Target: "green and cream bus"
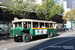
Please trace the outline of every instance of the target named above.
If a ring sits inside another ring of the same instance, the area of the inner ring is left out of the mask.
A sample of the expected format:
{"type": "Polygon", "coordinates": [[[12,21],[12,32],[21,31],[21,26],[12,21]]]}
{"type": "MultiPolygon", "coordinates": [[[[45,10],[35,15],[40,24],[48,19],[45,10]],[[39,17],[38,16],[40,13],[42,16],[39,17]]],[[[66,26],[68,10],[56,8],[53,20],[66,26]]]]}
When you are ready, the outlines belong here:
{"type": "Polygon", "coordinates": [[[54,26],[56,23],[57,22],[50,21],[40,20],[26,19],[16,19],[18,20],[14,20],[12,21],[13,25],[13,29],[10,30],[10,36],[11,34],[14,38],[14,41],[18,41],[23,40],[25,42],[27,42],[31,40],[32,39],[34,38],[32,37],[39,36],[48,35],[46,36],[51,37],[57,34],[57,32],[54,28],[54,26]]]}

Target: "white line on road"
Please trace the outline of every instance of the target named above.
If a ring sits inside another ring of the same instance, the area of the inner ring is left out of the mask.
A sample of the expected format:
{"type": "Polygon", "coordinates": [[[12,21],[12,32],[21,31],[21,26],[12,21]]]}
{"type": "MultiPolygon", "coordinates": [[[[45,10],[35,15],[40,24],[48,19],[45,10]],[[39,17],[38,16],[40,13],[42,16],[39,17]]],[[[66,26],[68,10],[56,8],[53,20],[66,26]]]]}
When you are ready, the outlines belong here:
{"type": "Polygon", "coordinates": [[[75,38],[72,38],[64,41],[62,41],[58,43],[56,43],[52,45],[45,47],[44,47],[39,50],[43,50],[50,47],[51,46],[57,45],[68,41],[75,39],[75,38]]]}

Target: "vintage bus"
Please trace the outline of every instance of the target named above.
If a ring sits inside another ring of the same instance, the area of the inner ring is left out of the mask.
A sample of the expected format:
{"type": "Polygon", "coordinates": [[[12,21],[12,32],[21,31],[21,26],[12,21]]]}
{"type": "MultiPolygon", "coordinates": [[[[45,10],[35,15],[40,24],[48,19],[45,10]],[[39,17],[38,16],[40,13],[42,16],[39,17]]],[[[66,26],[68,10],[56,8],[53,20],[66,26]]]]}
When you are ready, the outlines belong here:
{"type": "Polygon", "coordinates": [[[10,30],[10,36],[11,34],[14,38],[14,41],[18,41],[23,40],[24,42],[28,42],[32,39],[34,39],[32,38],[36,36],[40,36],[47,35],[48,37],[52,37],[57,34],[57,32],[54,28],[54,26],[56,23],[57,22],[50,21],[40,20],[26,19],[16,19],[18,20],[14,20],[12,21],[13,25],[13,29],[10,30]]]}

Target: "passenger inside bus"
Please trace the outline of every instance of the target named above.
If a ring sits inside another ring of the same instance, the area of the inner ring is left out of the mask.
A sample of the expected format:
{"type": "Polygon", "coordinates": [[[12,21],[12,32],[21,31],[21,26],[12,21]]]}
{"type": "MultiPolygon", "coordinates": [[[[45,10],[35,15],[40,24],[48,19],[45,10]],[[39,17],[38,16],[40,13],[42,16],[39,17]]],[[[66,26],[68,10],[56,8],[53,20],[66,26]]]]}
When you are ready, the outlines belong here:
{"type": "Polygon", "coordinates": [[[50,27],[53,27],[53,24],[51,22],[50,27]]]}
{"type": "Polygon", "coordinates": [[[36,27],[39,28],[40,28],[40,26],[36,27]]]}
{"type": "Polygon", "coordinates": [[[45,25],[44,27],[43,24],[41,28],[45,28],[45,25]]]}
{"type": "Polygon", "coordinates": [[[33,28],[38,28],[38,23],[37,22],[33,22],[33,28]]]}
{"type": "Polygon", "coordinates": [[[42,24],[41,28],[45,27],[43,26],[42,24]]]}
{"type": "Polygon", "coordinates": [[[27,24],[24,24],[24,28],[27,28],[27,24]]]}

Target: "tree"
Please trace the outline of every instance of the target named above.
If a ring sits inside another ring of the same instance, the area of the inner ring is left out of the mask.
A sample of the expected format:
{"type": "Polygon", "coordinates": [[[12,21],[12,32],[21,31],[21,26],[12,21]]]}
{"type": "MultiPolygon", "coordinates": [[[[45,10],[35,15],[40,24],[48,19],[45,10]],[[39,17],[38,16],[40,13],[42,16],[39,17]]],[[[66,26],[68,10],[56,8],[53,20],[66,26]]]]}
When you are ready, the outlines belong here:
{"type": "Polygon", "coordinates": [[[10,5],[4,5],[8,8],[2,8],[4,12],[9,11],[9,13],[11,13],[15,15],[18,15],[24,18],[26,18],[28,13],[27,12],[31,13],[29,12],[35,12],[37,7],[38,7],[38,5],[33,3],[37,0],[24,0],[26,1],[20,0],[11,0],[12,4],[10,5]]]}
{"type": "Polygon", "coordinates": [[[55,3],[54,0],[47,0],[47,7],[46,6],[46,0],[41,4],[43,5],[40,5],[37,9],[37,16],[41,19],[47,19],[47,20],[53,17],[57,14],[63,14],[64,11],[62,3],[61,5],[55,3]],[[46,12],[48,10],[47,14],[46,12]],[[46,11],[46,7],[47,9],[46,11]],[[47,16],[46,17],[46,15],[47,15],[47,16]]]}
{"type": "Polygon", "coordinates": [[[64,20],[68,20],[71,21],[71,30],[73,25],[72,26],[73,22],[74,19],[75,21],[75,9],[73,9],[65,13],[65,15],[63,17],[64,20]]]}

